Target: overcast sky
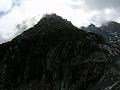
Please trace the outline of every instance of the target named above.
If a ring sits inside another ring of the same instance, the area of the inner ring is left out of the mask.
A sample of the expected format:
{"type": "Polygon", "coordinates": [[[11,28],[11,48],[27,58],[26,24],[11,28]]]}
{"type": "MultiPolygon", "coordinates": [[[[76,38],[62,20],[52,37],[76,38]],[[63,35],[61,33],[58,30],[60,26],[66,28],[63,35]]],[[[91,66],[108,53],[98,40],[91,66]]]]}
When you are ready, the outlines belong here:
{"type": "Polygon", "coordinates": [[[16,32],[16,28],[15,30],[16,25],[23,22],[23,21],[30,20],[34,17],[38,20],[42,17],[43,14],[50,13],[55,13],[67,19],[72,22],[75,26],[79,27],[83,25],[88,25],[89,23],[93,23],[97,25],[101,25],[100,24],[111,20],[120,22],[120,11],[119,13],[120,7],[120,0],[0,0],[0,37],[7,39],[12,38],[16,32]]]}

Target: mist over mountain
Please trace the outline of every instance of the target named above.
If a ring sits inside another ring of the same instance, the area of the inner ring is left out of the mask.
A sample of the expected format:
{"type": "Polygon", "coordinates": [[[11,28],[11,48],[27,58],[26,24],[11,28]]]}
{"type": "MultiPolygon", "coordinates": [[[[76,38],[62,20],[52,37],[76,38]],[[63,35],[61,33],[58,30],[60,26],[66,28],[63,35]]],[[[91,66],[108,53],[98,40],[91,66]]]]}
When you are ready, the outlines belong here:
{"type": "Polygon", "coordinates": [[[90,32],[87,32],[74,26],[71,22],[66,20],[61,17],[56,15],[57,14],[52,14],[50,15],[46,15],[33,27],[25,31],[21,34],[14,38],[13,40],[0,45],[0,89],[3,90],[5,89],[10,90],[28,90],[26,89],[35,90],[89,90],[97,90],[104,89],[104,87],[101,87],[101,81],[105,74],[106,68],[110,62],[111,50],[109,46],[101,35],[90,32]]]}

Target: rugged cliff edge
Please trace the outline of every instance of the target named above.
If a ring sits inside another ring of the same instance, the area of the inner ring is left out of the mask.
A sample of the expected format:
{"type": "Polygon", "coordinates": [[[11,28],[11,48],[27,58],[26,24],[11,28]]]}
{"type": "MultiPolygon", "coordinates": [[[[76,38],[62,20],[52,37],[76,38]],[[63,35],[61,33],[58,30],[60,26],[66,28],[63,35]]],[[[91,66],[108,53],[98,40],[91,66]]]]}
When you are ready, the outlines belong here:
{"type": "Polygon", "coordinates": [[[15,38],[11,41],[0,45],[0,89],[17,90],[21,90],[19,89],[26,90],[28,89],[33,90],[95,90],[99,89],[99,83],[102,78],[104,74],[105,68],[109,61],[108,59],[109,57],[109,51],[110,53],[108,46],[107,46],[103,37],[97,34],[86,32],[72,25],[72,23],[67,21],[68,20],[63,19],[59,16],[58,16],[54,14],[50,15],[47,15],[42,18],[38,23],[38,24],[23,33],[15,38]]]}

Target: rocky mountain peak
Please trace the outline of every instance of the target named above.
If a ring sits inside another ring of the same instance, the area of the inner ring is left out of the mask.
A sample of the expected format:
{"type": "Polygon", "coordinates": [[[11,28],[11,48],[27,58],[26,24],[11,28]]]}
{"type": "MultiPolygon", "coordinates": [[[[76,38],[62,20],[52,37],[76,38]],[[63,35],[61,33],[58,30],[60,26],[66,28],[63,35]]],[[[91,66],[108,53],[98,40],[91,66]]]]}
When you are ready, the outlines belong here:
{"type": "Polygon", "coordinates": [[[99,82],[102,77],[106,68],[106,66],[109,61],[110,50],[108,48],[102,36],[94,33],[90,33],[78,28],[74,26],[68,21],[66,19],[62,19],[62,17],[61,17],[54,14],[50,15],[47,15],[42,18],[39,22],[38,24],[24,32],[15,38],[11,41],[0,45],[0,90],[5,89],[9,90],[14,89],[18,90],[20,89],[25,90],[29,88],[29,89],[34,90],[34,89],[41,90],[97,90],[95,86],[99,85],[99,82]]]}

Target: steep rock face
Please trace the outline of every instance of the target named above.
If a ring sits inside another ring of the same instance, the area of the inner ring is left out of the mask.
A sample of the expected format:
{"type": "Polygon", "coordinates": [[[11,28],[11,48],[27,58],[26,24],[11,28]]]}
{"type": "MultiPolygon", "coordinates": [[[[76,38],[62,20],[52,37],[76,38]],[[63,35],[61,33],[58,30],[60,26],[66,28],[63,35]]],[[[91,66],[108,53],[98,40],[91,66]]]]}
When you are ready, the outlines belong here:
{"type": "Polygon", "coordinates": [[[99,89],[94,85],[98,86],[102,76],[104,75],[104,71],[106,66],[108,62],[109,53],[103,37],[97,34],[92,33],[88,33],[82,30],[75,27],[69,22],[54,14],[52,15],[47,15],[41,19],[39,23],[32,28],[31,28],[15,38],[11,41],[0,45],[0,87],[1,89],[5,89],[5,88],[9,90],[11,89],[15,90],[20,89],[25,90],[29,89],[36,90],[34,89],[41,90],[95,90],[99,89]]]}

